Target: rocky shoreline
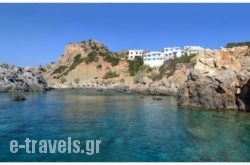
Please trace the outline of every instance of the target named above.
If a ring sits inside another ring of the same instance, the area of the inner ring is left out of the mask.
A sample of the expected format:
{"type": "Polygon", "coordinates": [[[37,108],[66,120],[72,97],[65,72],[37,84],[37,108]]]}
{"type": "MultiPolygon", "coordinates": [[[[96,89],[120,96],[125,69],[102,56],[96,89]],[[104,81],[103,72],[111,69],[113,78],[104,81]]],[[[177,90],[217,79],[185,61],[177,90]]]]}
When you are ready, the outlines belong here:
{"type": "MultiPolygon", "coordinates": [[[[227,93],[223,90],[221,86],[216,86],[213,81],[205,78],[197,80],[196,84],[192,87],[189,81],[177,90],[179,91],[176,93],[175,89],[171,90],[165,87],[156,87],[158,86],[150,87],[146,86],[148,85],[136,84],[118,84],[106,85],[76,84],[69,84],[53,86],[51,88],[56,90],[69,89],[91,89],[99,91],[107,90],[111,90],[127,94],[139,93],[140,94],[154,96],[171,96],[176,97],[179,106],[198,108],[210,110],[236,110],[248,112],[250,111],[249,101],[250,81],[245,84],[242,90],[237,96],[232,93],[227,93]],[[187,96],[187,91],[184,91],[188,85],[188,88],[194,92],[193,96],[187,96]]],[[[193,81],[194,80],[192,76],[193,81]]]]}
{"type": "Polygon", "coordinates": [[[122,84],[116,83],[118,84],[104,85],[89,84],[85,83],[87,84],[66,84],[54,85],[49,88],[54,89],[58,89],[56,90],[65,89],[86,89],[105,90],[113,90],[118,92],[127,93],[138,93],[146,95],[150,95],[167,96],[175,96],[178,94],[173,90],[169,90],[169,89],[164,87],[160,87],[154,86],[155,87],[150,87],[146,85],[138,84],[122,84]]]}
{"type": "MultiPolygon", "coordinates": [[[[154,81],[150,79],[146,76],[142,76],[137,83],[121,83],[114,80],[111,80],[109,84],[98,84],[94,81],[80,85],[74,85],[70,84],[63,87],[60,85],[54,88],[76,88],[81,87],[85,88],[110,89],[121,92],[128,93],[139,93],[147,95],[158,95],[173,96],[177,97],[178,104],[182,106],[193,107],[205,109],[212,109],[216,110],[223,109],[230,109],[250,112],[250,50],[246,45],[241,47],[238,47],[213,51],[208,51],[206,50],[199,53],[191,63],[177,65],[175,70],[171,76],[163,76],[160,80],[154,81]]],[[[169,64],[165,64],[167,68],[169,64]]]]}
{"type": "Polygon", "coordinates": [[[250,112],[250,48],[247,46],[241,46],[216,50],[205,49],[191,56],[180,57],[168,60],[159,68],[152,68],[141,64],[139,60],[133,61],[122,59],[118,53],[110,52],[106,46],[99,42],[90,40],[82,42],[67,45],[63,55],[59,58],[58,62],[48,64],[43,67],[35,69],[27,67],[23,68],[5,64],[0,65],[0,92],[10,92],[21,91],[25,92],[36,91],[45,91],[51,89],[67,89],[78,88],[102,90],[113,90],[125,93],[140,93],[146,95],[176,96],[179,105],[183,106],[218,110],[219,109],[230,109],[250,112]]]}
{"type": "Polygon", "coordinates": [[[246,46],[241,47],[236,47],[228,49],[223,49],[219,51],[207,52],[202,52],[198,54],[196,64],[194,68],[190,70],[187,79],[183,85],[179,88],[178,95],[178,103],[183,106],[195,107],[209,109],[232,109],[242,111],[250,111],[250,55],[250,49],[246,46]]]}
{"type": "Polygon", "coordinates": [[[42,75],[38,74],[35,69],[28,67],[23,68],[12,65],[5,64],[1,64],[0,67],[0,92],[22,92],[41,91],[45,91],[50,89],[47,84],[46,80],[44,79],[42,75]]]}

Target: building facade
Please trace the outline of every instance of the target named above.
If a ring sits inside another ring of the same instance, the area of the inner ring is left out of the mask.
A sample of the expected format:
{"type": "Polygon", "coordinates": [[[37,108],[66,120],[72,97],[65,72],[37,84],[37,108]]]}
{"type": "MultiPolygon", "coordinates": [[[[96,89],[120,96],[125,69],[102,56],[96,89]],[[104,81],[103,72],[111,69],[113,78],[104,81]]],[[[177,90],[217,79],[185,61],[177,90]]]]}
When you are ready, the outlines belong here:
{"type": "Polygon", "coordinates": [[[128,60],[135,60],[137,58],[142,58],[143,56],[143,50],[129,50],[128,53],[128,60]]]}
{"type": "Polygon", "coordinates": [[[200,46],[184,46],[184,53],[188,55],[195,54],[199,52],[199,51],[205,49],[200,46]]]}
{"type": "Polygon", "coordinates": [[[167,47],[162,50],[164,51],[151,51],[146,53],[142,50],[129,50],[128,55],[128,60],[134,60],[138,57],[142,58],[144,62],[145,65],[149,65],[151,67],[159,67],[164,64],[165,61],[171,59],[178,58],[186,54],[189,55],[194,54],[200,52],[198,51],[203,49],[203,48],[199,46],[184,46],[183,50],[181,47],[167,47]]]}
{"type": "Polygon", "coordinates": [[[163,53],[166,55],[167,59],[173,59],[171,58],[181,57],[184,53],[184,51],[179,47],[166,47],[168,48],[164,48],[163,53]]]}
{"type": "Polygon", "coordinates": [[[167,58],[166,55],[162,52],[154,51],[150,51],[152,52],[145,53],[143,56],[143,60],[145,65],[149,65],[151,67],[158,67],[162,65],[163,65],[164,61],[168,59],[167,58]]]}

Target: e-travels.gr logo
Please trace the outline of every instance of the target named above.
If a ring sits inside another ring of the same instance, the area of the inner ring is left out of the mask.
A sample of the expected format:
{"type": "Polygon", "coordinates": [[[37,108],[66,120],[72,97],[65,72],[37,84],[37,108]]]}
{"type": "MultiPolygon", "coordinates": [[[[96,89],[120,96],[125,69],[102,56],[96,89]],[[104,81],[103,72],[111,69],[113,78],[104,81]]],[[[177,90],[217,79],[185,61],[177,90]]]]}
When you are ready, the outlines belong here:
{"type": "Polygon", "coordinates": [[[44,153],[70,153],[80,153],[84,154],[85,153],[88,155],[92,155],[95,153],[99,153],[99,145],[101,144],[101,140],[88,140],[85,142],[86,146],[86,148],[85,149],[81,149],[80,146],[81,142],[78,140],[74,140],[72,141],[71,137],[68,137],[67,141],[63,140],[31,140],[28,138],[26,138],[23,145],[19,144],[17,140],[11,140],[10,143],[10,152],[12,153],[16,153],[20,150],[18,149],[25,149],[26,153],[37,153],[35,152],[44,153]],[[36,148],[39,147],[38,151],[36,151],[36,148]]]}

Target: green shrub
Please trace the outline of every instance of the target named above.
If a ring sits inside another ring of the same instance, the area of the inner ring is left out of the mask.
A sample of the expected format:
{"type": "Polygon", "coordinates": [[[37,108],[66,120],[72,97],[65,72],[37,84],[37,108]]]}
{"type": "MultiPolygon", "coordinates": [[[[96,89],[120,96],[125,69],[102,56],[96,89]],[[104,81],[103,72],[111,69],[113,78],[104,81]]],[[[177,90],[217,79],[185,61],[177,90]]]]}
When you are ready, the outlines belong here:
{"type": "Polygon", "coordinates": [[[164,66],[163,64],[159,69],[159,74],[157,78],[158,80],[163,78],[164,75],[166,75],[166,77],[169,77],[173,75],[176,70],[176,68],[178,63],[189,63],[192,58],[196,56],[196,54],[194,54],[187,56],[188,55],[184,55],[178,58],[170,59],[164,62],[164,66]]]}
{"type": "Polygon", "coordinates": [[[64,72],[67,68],[67,66],[60,66],[52,72],[52,76],[54,74],[60,74],[64,72]]]}
{"type": "Polygon", "coordinates": [[[83,63],[83,59],[81,58],[81,54],[77,54],[74,58],[73,62],[69,68],[69,72],[70,71],[76,68],[76,66],[80,64],[82,61],[83,63]]]}
{"type": "Polygon", "coordinates": [[[140,69],[143,65],[143,60],[141,59],[139,60],[129,61],[129,70],[130,76],[134,76],[140,69]]]}
{"type": "Polygon", "coordinates": [[[196,56],[196,54],[190,54],[192,55],[187,56],[189,55],[184,55],[178,58],[176,58],[176,63],[189,63],[192,58],[196,56]]]}
{"type": "Polygon", "coordinates": [[[103,78],[103,79],[107,79],[117,77],[119,77],[119,74],[114,73],[116,72],[108,71],[103,78]]]}
{"type": "Polygon", "coordinates": [[[148,65],[143,65],[138,69],[141,70],[142,70],[148,73],[152,71],[153,69],[148,65]]]}
{"type": "Polygon", "coordinates": [[[85,63],[88,64],[92,62],[97,62],[99,58],[98,57],[96,52],[94,51],[90,53],[89,53],[86,58],[84,58],[85,63]]]}
{"type": "Polygon", "coordinates": [[[62,76],[66,76],[70,71],[76,68],[76,66],[83,62],[83,58],[81,58],[81,54],[77,54],[74,58],[73,62],[69,68],[70,69],[66,70],[67,71],[63,73],[62,76]]]}
{"type": "Polygon", "coordinates": [[[226,44],[226,48],[231,48],[239,46],[246,46],[250,47],[250,42],[238,42],[236,43],[228,43],[226,44]]]}
{"type": "Polygon", "coordinates": [[[105,53],[100,55],[104,56],[103,57],[105,62],[106,61],[112,64],[110,65],[113,67],[119,64],[120,59],[116,57],[114,57],[118,55],[114,53],[105,53]]]}

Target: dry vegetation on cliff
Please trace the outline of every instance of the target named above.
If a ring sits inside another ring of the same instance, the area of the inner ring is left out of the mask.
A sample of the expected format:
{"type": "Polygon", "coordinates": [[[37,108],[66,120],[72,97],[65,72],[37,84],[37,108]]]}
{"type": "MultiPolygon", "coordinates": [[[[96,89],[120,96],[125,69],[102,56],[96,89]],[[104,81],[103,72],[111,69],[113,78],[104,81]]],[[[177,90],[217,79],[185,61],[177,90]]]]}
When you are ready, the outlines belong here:
{"type": "Polygon", "coordinates": [[[107,47],[98,41],[89,40],[78,43],[70,44],[65,47],[64,53],[56,63],[49,64],[45,68],[44,76],[49,85],[72,84],[85,84],[89,83],[98,85],[103,84],[116,84],[116,90],[138,92],[148,94],[172,95],[177,96],[180,105],[190,106],[211,109],[232,109],[249,110],[249,103],[248,99],[250,94],[249,90],[250,72],[250,48],[247,46],[234,47],[243,43],[229,43],[226,48],[219,50],[204,50],[189,56],[184,56],[166,61],[160,68],[152,68],[143,64],[143,61],[139,59],[134,61],[130,61],[126,60],[126,51],[123,51],[121,54],[109,51],[107,47]]]}

